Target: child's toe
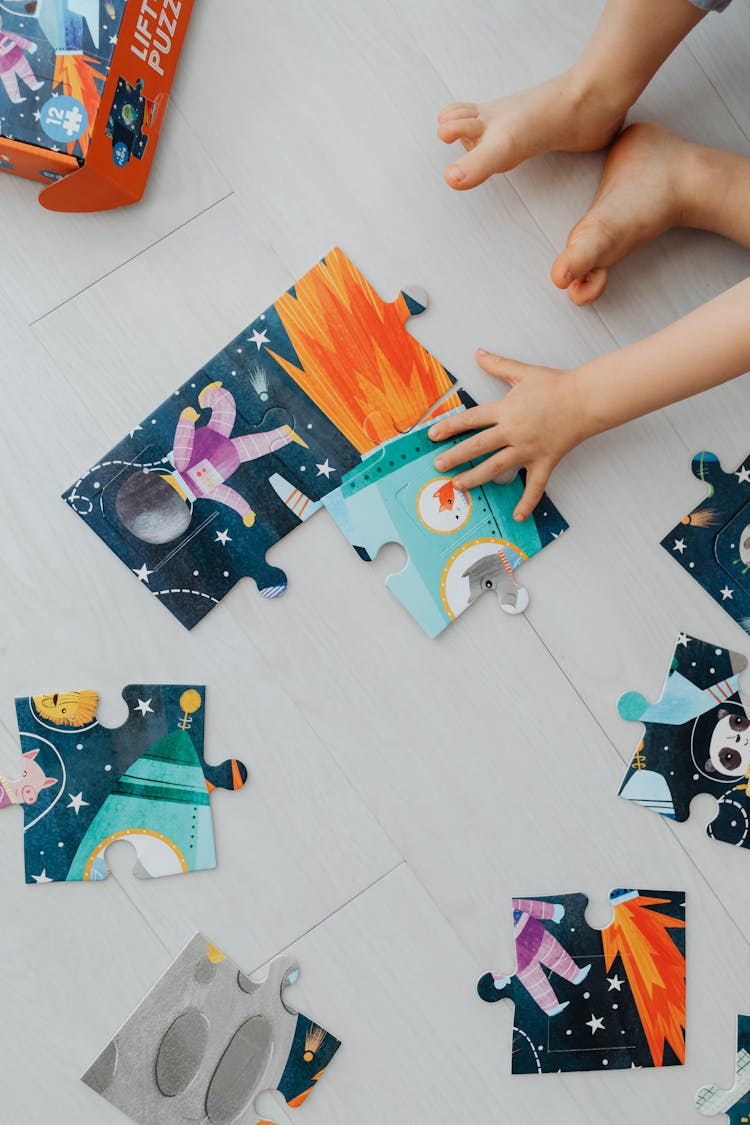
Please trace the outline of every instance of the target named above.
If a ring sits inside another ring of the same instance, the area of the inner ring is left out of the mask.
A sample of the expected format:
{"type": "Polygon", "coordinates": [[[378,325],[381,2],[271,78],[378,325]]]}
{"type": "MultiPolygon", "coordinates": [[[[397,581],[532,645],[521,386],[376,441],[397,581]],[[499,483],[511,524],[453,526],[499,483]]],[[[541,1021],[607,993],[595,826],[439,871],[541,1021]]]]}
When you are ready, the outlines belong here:
{"type": "Polygon", "coordinates": [[[464,118],[451,119],[440,123],[438,129],[438,135],[442,141],[449,144],[459,140],[466,140],[475,143],[483,133],[483,126],[479,118],[464,118]]]}
{"type": "MultiPolygon", "coordinates": [[[[592,278],[594,273],[612,263],[613,233],[607,224],[593,217],[587,216],[571,230],[566,247],[552,266],[551,276],[555,286],[570,290],[570,286],[575,282],[582,283],[592,278]]],[[[597,286],[591,286],[591,292],[595,290],[597,286]]],[[[596,299],[593,295],[588,299],[596,299]]]]}
{"type": "Polygon", "coordinates": [[[572,302],[578,306],[584,306],[598,299],[605,290],[608,280],[608,271],[600,267],[592,269],[584,278],[573,280],[567,289],[568,296],[572,302]]]}
{"type": "Polygon", "coordinates": [[[497,153],[484,142],[480,142],[457,161],[447,167],[445,171],[445,179],[450,186],[457,190],[464,190],[472,188],[484,182],[494,173],[505,170],[502,165],[498,163],[497,153]]]}
{"type": "Polygon", "coordinates": [[[438,117],[438,122],[442,123],[459,118],[464,118],[477,117],[479,114],[479,106],[475,103],[452,103],[442,109],[438,117]]]}

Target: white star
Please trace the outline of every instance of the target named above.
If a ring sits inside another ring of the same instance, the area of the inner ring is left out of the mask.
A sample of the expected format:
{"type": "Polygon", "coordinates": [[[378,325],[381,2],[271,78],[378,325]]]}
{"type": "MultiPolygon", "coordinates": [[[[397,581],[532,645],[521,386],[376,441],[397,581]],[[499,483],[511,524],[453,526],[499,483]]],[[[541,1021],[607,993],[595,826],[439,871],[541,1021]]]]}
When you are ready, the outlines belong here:
{"type": "Polygon", "coordinates": [[[336,471],[335,468],[331,467],[327,458],[322,464],[317,464],[316,467],[318,470],[318,475],[324,475],[328,479],[332,473],[336,471]]]}
{"type": "Polygon", "coordinates": [[[689,641],[686,633],[680,631],[677,638],[677,645],[681,645],[687,647],[689,641]]]}
{"type": "Polygon", "coordinates": [[[55,881],[46,876],[46,869],[43,869],[40,875],[31,875],[34,882],[38,884],[46,883],[50,883],[55,881]]]}
{"type": "Polygon", "coordinates": [[[673,551],[679,552],[681,555],[686,549],[686,544],[684,539],[675,539],[673,549],[673,551]]]}
{"type": "Polygon", "coordinates": [[[739,471],[734,474],[738,477],[738,483],[750,483],[750,471],[743,465],[739,471]]]}
{"type": "Polygon", "coordinates": [[[114,35],[109,37],[109,41],[111,45],[116,45],[118,41],[118,38],[116,34],[114,35]]]}
{"type": "Polygon", "coordinates": [[[73,808],[77,816],[80,811],[81,807],[90,805],[83,799],[82,792],[80,792],[75,796],[69,793],[70,801],[67,808],[73,808]]]}
{"type": "Polygon", "coordinates": [[[216,532],[216,541],[220,542],[223,546],[232,541],[232,540],[228,533],[228,528],[222,532],[216,532]]]}
{"type": "Polygon", "coordinates": [[[268,344],[269,341],[265,330],[259,332],[254,329],[249,342],[255,343],[258,351],[260,350],[263,344],[268,344]]]}
{"type": "Polygon", "coordinates": [[[606,977],[609,984],[609,988],[608,991],[616,990],[616,991],[620,992],[622,987],[625,982],[619,979],[618,975],[616,973],[612,978],[606,977]]]}
{"type": "Polygon", "coordinates": [[[720,591],[722,598],[722,600],[733,599],[733,589],[727,588],[729,587],[725,585],[720,591]]]}
{"type": "Polygon", "coordinates": [[[592,1012],[592,1016],[590,1021],[586,1021],[586,1026],[590,1026],[592,1031],[592,1036],[598,1029],[604,1029],[604,1022],[603,1017],[601,1018],[594,1017],[592,1012]]]}
{"type": "Polygon", "coordinates": [[[153,573],[153,570],[148,569],[145,563],[138,569],[133,568],[133,572],[139,580],[148,584],[148,576],[153,573]]]}
{"type": "Polygon", "coordinates": [[[135,711],[139,711],[144,718],[147,713],[154,713],[150,705],[151,703],[151,698],[143,702],[139,697],[137,705],[132,709],[135,711]]]}

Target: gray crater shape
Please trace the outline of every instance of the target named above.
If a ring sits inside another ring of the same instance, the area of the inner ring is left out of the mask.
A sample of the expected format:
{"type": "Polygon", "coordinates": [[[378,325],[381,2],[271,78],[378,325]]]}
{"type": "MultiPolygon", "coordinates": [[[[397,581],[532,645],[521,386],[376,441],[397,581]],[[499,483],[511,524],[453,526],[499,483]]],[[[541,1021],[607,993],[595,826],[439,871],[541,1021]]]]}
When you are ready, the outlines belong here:
{"type": "Polygon", "coordinates": [[[231,1125],[248,1106],[260,1088],[261,1081],[270,1061],[273,1051],[273,1037],[271,1025],[263,1016],[255,1016],[245,1021],[236,1031],[225,1051],[210,1082],[206,1099],[206,1114],[211,1125],[231,1125]]]}
{"type": "Polygon", "coordinates": [[[164,1035],[156,1058],[155,1075],[157,1086],[162,1095],[166,1097],[173,1097],[185,1091],[200,1069],[207,1045],[209,1030],[208,1021],[201,1012],[194,1008],[186,1011],[176,1018],[164,1035]]]}

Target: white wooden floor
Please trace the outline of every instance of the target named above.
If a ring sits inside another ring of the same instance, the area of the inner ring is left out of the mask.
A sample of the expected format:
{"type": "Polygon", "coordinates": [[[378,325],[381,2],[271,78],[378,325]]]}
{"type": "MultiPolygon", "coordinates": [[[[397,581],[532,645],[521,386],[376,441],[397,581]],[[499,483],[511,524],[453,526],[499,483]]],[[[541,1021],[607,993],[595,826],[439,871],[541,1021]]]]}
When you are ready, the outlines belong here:
{"type": "MultiPolygon", "coordinates": [[[[599,0],[252,0],[202,0],[196,8],[148,196],[142,206],[109,215],[70,218],[40,210],[31,184],[1,181],[0,356],[3,395],[0,773],[12,770],[17,756],[13,696],[31,691],[90,686],[102,692],[105,723],[125,717],[119,690],[128,681],[208,683],[208,758],[243,757],[253,782],[240,794],[214,796],[220,865],[216,872],[143,884],[131,878],[128,848],[111,855],[115,875],[105,886],[24,886],[20,814],[0,816],[0,1119],[10,1125],[115,1125],[121,1118],[77,1079],[191,934],[201,928],[249,971],[291,948],[304,969],[293,1002],[342,1038],[345,1046],[307,1106],[288,1116],[277,1102],[257,1106],[275,1120],[320,1125],[423,1124],[681,1125],[694,1119],[692,1095],[704,1081],[732,1085],[735,1013],[750,1010],[750,857],[706,838],[711,799],[697,800],[689,823],[675,827],[617,799],[616,791],[639,732],[616,716],[615,698],[628,688],[656,698],[678,628],[750,654],[750,641],[660,549],[659,538],[701,495],[688,465],[693,451],[712,448],[730,469],[748,452],[748,379],[586,444],[557,471],[551,490],[572,531],[527,568],[533,603],[525,619],[504,617],[489,598],[431,643],[382,585],[401,560],[395,546],[366,568],[323,514],[272,552],[292,582],[281,602],[264,601],[248,581],[190,635],[159,607],[57,498],[65,486],[336,242],[388,299],[411,281],[427,287],[433,306],[411,329],[481,399],[497,390],[472,364],[475,345],[558,366],[574,365],[663,325],[748,273],[749,255],[707,234],[672,233],[619,267],[597,308],[577,311],[548,281],[548,267],[594,190],[602,156],[547,156],[468,194],[453,194],[441,179],[449,154],[435,136],[435,114],[448,100],[497,96],[546,77],[572,60],[600,10],[599,0]],[[510,1078],[511,1006],[481,1004],[473,990],[480,971],[512,967],[511,895],[589,892],[593,924],[608,922],[607,891],[617,885],[684,888],[688,896],[688,1053],[684,1069],[510,1078]]],[[[709,17],[669,62],[635,110],[704,141],[750,152],[750,0],[736,0],[727,15],[709,17]]]]}

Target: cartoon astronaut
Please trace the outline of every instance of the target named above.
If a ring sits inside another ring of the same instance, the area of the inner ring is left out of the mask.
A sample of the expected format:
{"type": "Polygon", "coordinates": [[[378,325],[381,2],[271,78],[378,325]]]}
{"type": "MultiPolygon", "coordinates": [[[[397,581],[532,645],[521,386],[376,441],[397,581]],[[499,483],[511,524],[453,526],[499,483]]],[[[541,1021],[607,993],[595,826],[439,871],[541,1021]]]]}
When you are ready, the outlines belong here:
{"type": "Polygon", "coordinates": [[[26,99],[20,92],[18,83],[20,78],[32,92],[38,90],[43,86],[43,82],[37,79],[24,52],[35,53],[37,49],[37,44],[16,33],[2,30],[2,17],[0,17],[0,78],[11,101],[16,104],[23,103],[26,99]]]}
{"type": "Polygon", "coordinates": [[[144,542],[162,544],[171,541],[187,529],[191,518],[190,503],[200,498],[226,505],[238,513],[247,528],[255,523],[255,513],[245,498],[225,483],[241,464],[263,457],[293,442],[305,448],[307,444],[287,424],[261,433],[230,437],[237,413],[233,395],[218,382],[213,382],[199,392],[199,406],[212,412],[206,426],[195,427],[200,414],[189,406],[182,411],[176,428],[172,458],[174,469],[170,472],[139,473],[127,480],[117,493],[116,508],[120,520],[129,531],[144,542]]]}
{"type": "Polygon", "coordinates": [[[720,709],[710,740],[709,749],[709,757],[704,767],[708,773],[734,778],[742,778],[747,776],[750,769],[750,720],[744,713],[734,712],[720,709]]]}
{"type": "MultiPolygon", "coordinates": [[[[517,963],[516,976],[539,1007],[550,1017],[556,1016],[566,1008],[569,1002],[560,1003],[550,984],[544,968],[577,985],[583,982],[591,968],[591,963],[580,969],[557,939],[541,924],[546,919],[558,924],[564,916],[564,906],[536,900],[513,899],[514,935],[517,963]]],[[[511,983],[511,978],[488,973],[479,980],[478,991],[482,999],[491,1002],[501,999],[503,990],[511,983]]]]}

